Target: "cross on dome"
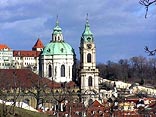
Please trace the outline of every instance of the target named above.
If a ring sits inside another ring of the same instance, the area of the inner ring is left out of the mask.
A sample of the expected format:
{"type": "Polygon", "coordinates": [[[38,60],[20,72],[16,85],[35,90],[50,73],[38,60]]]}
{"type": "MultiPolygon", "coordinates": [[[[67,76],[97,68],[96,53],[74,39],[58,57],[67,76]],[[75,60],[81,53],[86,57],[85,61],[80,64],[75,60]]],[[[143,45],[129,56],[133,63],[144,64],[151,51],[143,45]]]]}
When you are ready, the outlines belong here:
{"type": "Polygon", "coordinates": [[[58,16],[57,14],[56,25],[57,26],[59,26],[58,16]]]}

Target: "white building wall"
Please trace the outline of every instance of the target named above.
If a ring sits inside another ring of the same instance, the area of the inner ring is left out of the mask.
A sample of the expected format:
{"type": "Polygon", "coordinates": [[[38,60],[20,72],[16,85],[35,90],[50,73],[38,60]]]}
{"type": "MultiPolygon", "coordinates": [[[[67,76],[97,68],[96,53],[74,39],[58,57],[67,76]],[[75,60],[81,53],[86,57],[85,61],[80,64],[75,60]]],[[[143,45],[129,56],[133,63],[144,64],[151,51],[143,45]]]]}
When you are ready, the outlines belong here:
{"type": "Polygon", "coordinates": [[[11,68],[12,64],[13,56],[13,51],[8,49],[2,49],[4,50],[0,50],[0,69],[7,69],[11,68]]]}
{"type": "Polygon", "coordinates": [[[18,69],[25,68],[29,66],[32,68],[32,71],[35,71],[33,72],[38,73],[39,69],[39,59],[38,61],[39,57],[15,57],[17,56],[13,57],[13,64],[14,68],[18,69]],[[33,68],[37,67],[36,68],[36,69],[33,68]]]}
{"type": "Polygon", "coordinates": [[[52,56],[42,56],[42,71],[45,71],[43,72],[42,73],[42,77],[46,77],[57,82],[67,82],[72,81],[72,69],[74,62],[73,55],[56,55],[52,56]],[[65,65],[65,77],[61,77],[61,65],[65,65]],[[47,76],[49,75],[49,65],[51,65],[52,71],[51,69],[52,77],[47,76]],[[70,72],[69,70],[70,68],[70,72]]]}

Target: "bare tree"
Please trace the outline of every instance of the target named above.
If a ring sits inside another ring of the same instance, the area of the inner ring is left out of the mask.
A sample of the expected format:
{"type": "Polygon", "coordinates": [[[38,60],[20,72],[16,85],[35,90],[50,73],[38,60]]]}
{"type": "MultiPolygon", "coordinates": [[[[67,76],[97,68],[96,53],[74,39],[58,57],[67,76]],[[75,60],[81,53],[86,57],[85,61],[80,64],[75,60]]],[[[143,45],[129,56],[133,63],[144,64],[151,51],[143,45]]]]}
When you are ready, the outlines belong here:
{"type": "Polygon", "coordinates": [[[144,6],[145,6],[146,11],[145,16],[146,19],[147,17],[147,15],[149,7],[150,6],[153,4],[156,4],[156,0],[140,0],[139,3],[144,6]]]}
{"type": "Polygon", "coordinates": [[[2,110],[1,116],[3,116],[14,115],[15,113],[15,108],[17,101],[18,97],[19,98],[21,94],[21,83],[22,82],[18,81],[16,74],[16,72],[13,72],[12,77],[13,77],[12,80],[8,81],[2,77],[4,77],[4,74],[0,74],[0,80],[2,83],[0,85],[2,85],[2,84],[6,86],[1,86],[0,95],[1,100],[2,98],[2,108],[3,112],[2,110]],[[13,102],[9,105],[6,105],[6,101],[7,102],[9,101],[13,102]]]}
{"type": "Polygon", "coordinates": [[[46,99],[47,94],[46,89],[48,88],[49,80],[47,80],[44,78],[33,79],[31,76],[29,76],[31,81],[30,81],[32,85],[32,88],[27,89],[27,93],[25,94],[29,94],[33,96],[36,100],[36,107],[34,108],[38,109],[39,105],[44,102],[42,101],[45,99],[46,99]]]}
{"type": "Polygon", "coordinates": [[[150,56],[152,56],[156,54],[156,49],[152,50],[149,50],[149,49],[146,45],[144,49],[145,49],[145,52],[149,53],[150,56]]]}

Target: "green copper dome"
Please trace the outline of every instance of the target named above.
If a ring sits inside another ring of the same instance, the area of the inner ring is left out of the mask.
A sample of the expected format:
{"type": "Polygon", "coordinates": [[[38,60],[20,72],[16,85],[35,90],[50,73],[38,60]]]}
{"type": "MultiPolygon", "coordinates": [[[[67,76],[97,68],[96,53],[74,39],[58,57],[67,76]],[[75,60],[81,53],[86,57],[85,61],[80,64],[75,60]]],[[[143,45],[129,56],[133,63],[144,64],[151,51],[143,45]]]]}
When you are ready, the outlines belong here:
{"type": "Polygon", "coordinates": [[[67,43],[63,42],[50,42],[49,45],[48,43],[46,47],[45,45],[45,48],[43,50],[42,55],[74,55],[74,51],[72,47],[67,43]]]}
{"type": "Polygon", "coordinates": [[[62,30],[59,25],[58,19],[57,18],[56,25],[53,30],[52,37],[52,38],[51,42],[47,44],[43,50],[42,54],[40,55],[48,55],[46,56],[51,55],[73,55],[75,54],[73,48],[67,43],[63,40],[62,30]]]}

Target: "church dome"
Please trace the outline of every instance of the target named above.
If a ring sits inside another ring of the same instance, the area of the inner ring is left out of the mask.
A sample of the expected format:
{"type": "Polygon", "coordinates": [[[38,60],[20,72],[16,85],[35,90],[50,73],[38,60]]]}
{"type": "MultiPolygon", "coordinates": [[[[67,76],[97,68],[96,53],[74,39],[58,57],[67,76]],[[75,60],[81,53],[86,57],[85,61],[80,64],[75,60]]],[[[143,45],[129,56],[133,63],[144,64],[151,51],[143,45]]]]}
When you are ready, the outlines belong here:
{"type": "Polygon", "coordinates": [[[73,49],[68,43],[64,42],[51,42],[47,44],[48,45],[44,47],[46,48],[43,49],[42,55],[74,55],[74,50],[73,49]]]}
{"type": "Polygon", "coordinates": [[[61,26],[60,28],[59,23],[57,19],[56,24],[56,26],[54,27],[52,35],[52,39],[50,43],[49,42],[43,50],[42,55],[74,55],[74,51],[72,47],[67,43],[65,42],[63,38],[61,26]]]}

